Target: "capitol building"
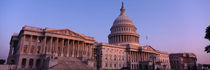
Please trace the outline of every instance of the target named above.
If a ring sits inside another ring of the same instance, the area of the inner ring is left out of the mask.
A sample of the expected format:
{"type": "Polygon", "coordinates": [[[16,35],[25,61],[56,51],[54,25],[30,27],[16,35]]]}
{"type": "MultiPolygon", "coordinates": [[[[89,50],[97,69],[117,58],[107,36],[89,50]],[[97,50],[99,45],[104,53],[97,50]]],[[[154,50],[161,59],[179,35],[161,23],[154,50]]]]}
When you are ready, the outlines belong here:
{"type": "Polygon", "coordinates": [[[140,42],[140,34],[137,33],[137,28],[133,22],[132,19],[127,16],[123,3],[120,10],[120,15],[115,19],[111,28],[110,29],[110,33],[108,36],[108,43],[99,42],[95,41],[94,37],[90,37],[83,34],[77,33],[69,29],[61,29],[43,28],[28,26],[24,26],[19,33],[14,33],[11,38],[10,43],[10,48],[8,57],[7,64],[13,65],[13,69],[18,70],[59,70],[57,69],[64,70],[95,70],[98,68],[101,70],[119,70],[123,69],[138,70],[151,70],[155,69],[166,70],[171,70],[169,58],[169,54],[166,52],[160,51],[153,48],[149,45],[142,45],[138,42],[140,42]]]}

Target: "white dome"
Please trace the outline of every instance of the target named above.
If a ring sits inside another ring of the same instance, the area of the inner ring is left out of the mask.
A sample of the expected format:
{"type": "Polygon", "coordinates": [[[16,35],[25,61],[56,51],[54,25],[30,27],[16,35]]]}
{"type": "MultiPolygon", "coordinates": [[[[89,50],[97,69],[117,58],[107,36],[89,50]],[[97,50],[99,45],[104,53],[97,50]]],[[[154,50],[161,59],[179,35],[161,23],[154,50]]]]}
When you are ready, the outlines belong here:
{"type": "Polygon", "coordinates": [[[123,44],[121,45],[126,44],[139,44],[139,35],[136,31],[136,28],[134,24],[131,19],[131,18],[128,17],[125,12],[125,7],[124,9],[123,4],[122,2],[122,6],[120,10],[121,12],[119,16],[115,19],[113,25],[110,30],[111,32],[108,37],[110,45],[111,44],[123,44]]]}
{"type": "Polygon", "coordinates": [[[121,24],[127,24],[134,25],[131,19],[132,18],[130,18],[126,15],[121,15],[117,17],[114,22],[113,26],[115,26],[121,24]]]}
{"type": "Polygon", "coordinates": [[[124,24],[122,25],[126,24],[127,26],[127,24],[132,25],[134,25],[131,19],[131,18],[128,17],[125,12],[125,9],[122,3],[122,6],[120,10],[121,11],[120,15],[116,18],[113,24],[113,26],[119,25],[124,24]]]}

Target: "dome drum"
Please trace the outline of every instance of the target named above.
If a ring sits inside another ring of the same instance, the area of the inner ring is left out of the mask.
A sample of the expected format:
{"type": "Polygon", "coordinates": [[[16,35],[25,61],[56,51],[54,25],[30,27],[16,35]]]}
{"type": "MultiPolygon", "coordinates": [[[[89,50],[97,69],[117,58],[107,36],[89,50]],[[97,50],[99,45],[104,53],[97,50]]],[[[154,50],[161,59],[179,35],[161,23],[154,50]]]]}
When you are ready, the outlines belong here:
{"type": "Polygon", "coordinates": [[[138,36],[130,35],[116,35],[112,36],[109,36],[109,43],[112,44],[116,44],[129,43],[139,43],[139,37],[138,36]]]}

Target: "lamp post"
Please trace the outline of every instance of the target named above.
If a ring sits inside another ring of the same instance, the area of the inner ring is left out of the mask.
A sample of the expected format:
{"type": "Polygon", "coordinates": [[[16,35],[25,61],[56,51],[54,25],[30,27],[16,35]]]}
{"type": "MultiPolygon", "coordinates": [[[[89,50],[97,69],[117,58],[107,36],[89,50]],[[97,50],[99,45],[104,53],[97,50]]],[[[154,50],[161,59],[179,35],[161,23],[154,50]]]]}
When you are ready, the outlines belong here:
{"type": "Polygon", "coordinates": [[[101,62],[101,58],[103,54],[102,53],[101,48],[100,50],[98,46],[95,50],[94,48],[94,55],[96,60],[96,64],[97,70],[100,70],[101,62]]]}
{"type": "Polygon", "coordinates": [[[155,55],[151,55],[150,58],[152,60],[153,64],[153,70],[155,70],[155,64],[156,56],[155,55]]]}
{"type": "Polygon", "coordinates": [[[193,70],[197,70],[197,68],[196,64],[197,58],[195,57],[196,58],[192,58],[192,59],[194,63],[193,70]]]}

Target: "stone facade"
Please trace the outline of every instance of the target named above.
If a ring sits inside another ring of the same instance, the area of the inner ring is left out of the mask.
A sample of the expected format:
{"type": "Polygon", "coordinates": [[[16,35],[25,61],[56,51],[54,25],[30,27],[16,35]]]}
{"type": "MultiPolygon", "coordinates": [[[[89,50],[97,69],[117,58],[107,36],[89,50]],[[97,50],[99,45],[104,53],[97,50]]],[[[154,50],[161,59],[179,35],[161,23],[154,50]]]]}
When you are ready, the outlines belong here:
{"type": "Polygon", "coordinates": [[[13,64],[17,65],[16,69],[37,69],[44,68],[44,66],[46,66],[48,59],[54,58],[57,57],[85,57],[89,59],[93,59],[94,37],[89,37],[82,34],[76,33],[68,29],[55,29],[47,28],[43,29],[34,27],[26,26],[24,26],[20,32],[19,34],[14,34],[11,39],[9,55],[7,60],[8,60],[7,64],[13,64]]]}
{"type": "Polygon", "coordinates": [[[169,58],[170,56],[171,70],[194,70],[196,67],[196,63],[197,59],[195,54],[193,53],[174,53],[170,54],[169,58]]]}
{"type": "Polygon", "coordinates": [[[158,62],[156,63],[159,69],[166,70],[170,70],[171,68],[170,63],[169,54],[166,52],[159,51],[156,61],[158,62]]]}
{"type": "Polygon", "coordinates": [[[127,65],[126,58],[126,54],[125,50],[126,52],[126,48],[125,46],[115,45],[108,44],[104,43],[98,43],[97,46],[100,50],[100,51],[102,54],[101,60],[100,64],[101,62],[101,67],[104,69],[121,69],[122,67],[126,67],[127,65]]]}

